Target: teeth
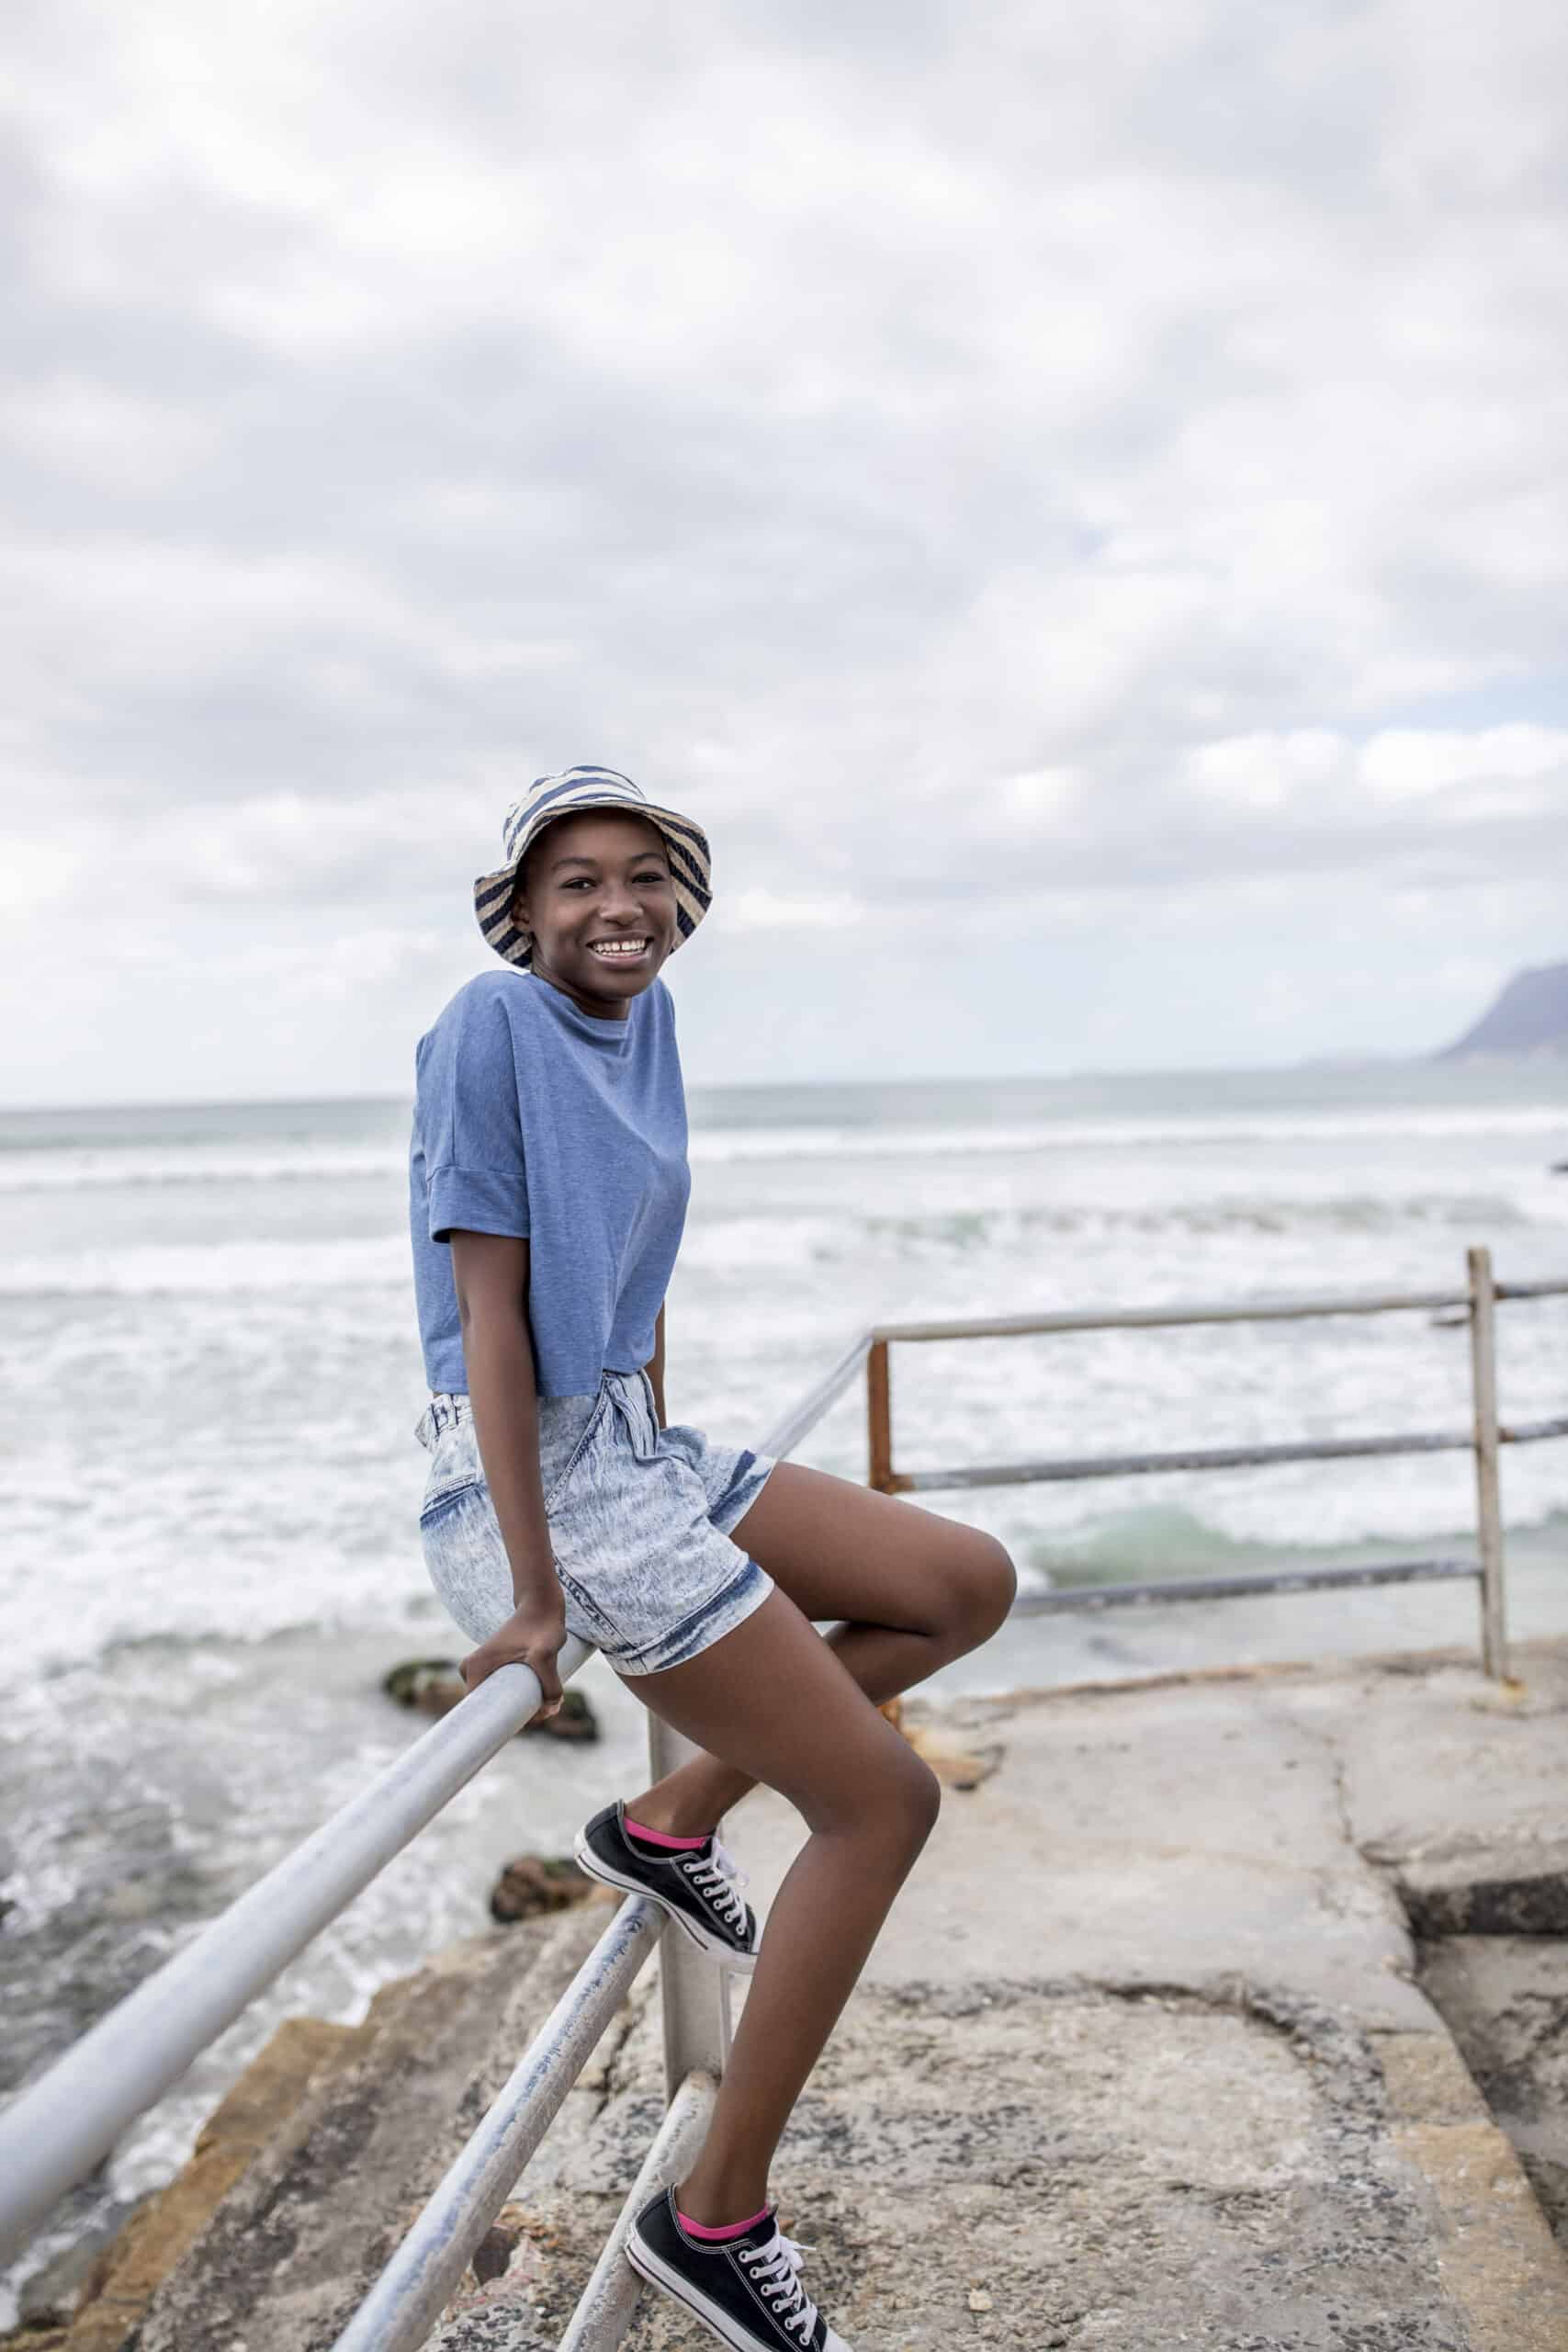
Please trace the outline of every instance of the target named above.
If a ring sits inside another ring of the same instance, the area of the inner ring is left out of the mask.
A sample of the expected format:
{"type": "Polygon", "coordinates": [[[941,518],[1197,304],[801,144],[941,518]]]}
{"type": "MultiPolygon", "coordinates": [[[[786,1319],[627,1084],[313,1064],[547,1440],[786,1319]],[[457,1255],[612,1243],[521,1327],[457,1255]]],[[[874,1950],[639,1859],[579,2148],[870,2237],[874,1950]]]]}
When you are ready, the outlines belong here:
{"type": "Polygon", "coordinates": [[[611,943],[593,943],[592,952],[605,960],[615,957],[634,957],[644,952],[649,944],[646,938],[633,941],[611,943]]]}

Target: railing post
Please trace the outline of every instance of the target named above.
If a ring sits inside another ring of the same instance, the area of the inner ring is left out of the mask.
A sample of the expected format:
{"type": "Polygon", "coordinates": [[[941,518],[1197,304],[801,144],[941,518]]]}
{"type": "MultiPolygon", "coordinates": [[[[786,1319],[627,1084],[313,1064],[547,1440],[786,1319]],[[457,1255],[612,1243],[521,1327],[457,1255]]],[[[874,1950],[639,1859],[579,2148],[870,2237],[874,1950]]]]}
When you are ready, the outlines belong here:
{"type": "Polygon", "coordinates": [[[1483,1670],[1491,1678],[1506,1680],[1508,1675],[1504,1584],[1504,1545],[1500,1497],[1495,1348],[1495,1289],[1489,1249],[1472,1246],[1467,1253],[1470,1295],[1470,1322],[1479,1547],[1481,1561],[1481,1625],[1483,1670]]]}
{"type": "MultiPolygon", "coordinates": [[[[659,1961],[667,2100],[673,2101],[684,2080],[694,2072],[720,2079],[728,2058],[731,2034],[729,1972],[718,1966],[672,1925],[660,1939],[659,1961]]],[[[657,1782],[701,1752],[649,1710],[650,1779],[657,1782]]]]}
{"type": "Polygon", "coordinates": [[[885,1339],[873,1341],[867,1356],[868,1484],[874,1491],[892,1492],[892,1446],[889,1344],[885,1339]]]}

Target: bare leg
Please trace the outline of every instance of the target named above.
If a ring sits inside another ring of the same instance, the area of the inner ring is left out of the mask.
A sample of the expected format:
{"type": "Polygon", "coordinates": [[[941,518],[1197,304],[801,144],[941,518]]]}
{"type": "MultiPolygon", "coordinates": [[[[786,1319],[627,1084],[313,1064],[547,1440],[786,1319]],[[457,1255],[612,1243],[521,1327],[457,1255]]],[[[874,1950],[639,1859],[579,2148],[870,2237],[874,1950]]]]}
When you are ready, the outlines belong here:
{"type": "MultiPolygon", "coordinates": [[[[821,1472],[785,1463],[776,1467],[752,1508],[733,1532],[736,1544],[764,1566],[807,1620],[844,1619],[829,1643],[859,1689],[877,1706],[989,1639],[1007,1613],[1017,1582],[1002,1546],[979,1531],[821,1472]]],[[[705,1836],[757,1782],[731,1762],[705,1755],[626,1803],[634,1821],[673,1836],[705,1836]]]]}
{"type": "Polygon", "coordinates": [[[891,1904],[935,1821],[941,1795],[933,1775],[874,1707],[838,1657],[784,1592],[775,1592],[739,1627],[683,1665],[632,1683],[647,1704],[748,1785],[762,1780],[795,1804],[811,1832],[775,1897],[703,2153],[678,2192],[681,2211],[699,2222],[716,2227],[745,2218],[767,2203],[769,2165],[784,2126],[858,1975],[891,1904]]]}

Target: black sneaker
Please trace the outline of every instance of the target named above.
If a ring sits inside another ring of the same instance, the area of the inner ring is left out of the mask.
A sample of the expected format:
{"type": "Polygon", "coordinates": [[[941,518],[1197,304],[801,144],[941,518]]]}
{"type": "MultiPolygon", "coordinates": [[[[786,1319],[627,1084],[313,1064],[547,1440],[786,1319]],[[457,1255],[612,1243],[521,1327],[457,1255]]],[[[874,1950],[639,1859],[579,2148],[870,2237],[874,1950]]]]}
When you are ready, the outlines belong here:
{"type": "Polygon", "coordinates": [[[637,2215],[627,2238],[627,2258],[640,2276],[674,2296],[722,2342],[740,2352],[851,2352],[843,2340],[827,2323],[799,2285],[802,2249],[780,2233],[773,2209],[740,2235],[716,2242],[695,2240],[680,2225],[673,2188],[654,2199],[637,2215]]]}
{"type": "Polygon", "coordinates": [[[758,1929],[755,1915],[738,1892],[745,1878],[723,1847],[711,1836],[696,1848],[655,1851],[632,1842],[625,1829],[623,1804],[618,1801],[594,1815],[576,1837],[575,1856],[581,1869],[604,1883],[631,1893],[647,1894],[660,1904],[692,1941],[734,1973],[750,1973],[755,1963],[758,1929]]]}

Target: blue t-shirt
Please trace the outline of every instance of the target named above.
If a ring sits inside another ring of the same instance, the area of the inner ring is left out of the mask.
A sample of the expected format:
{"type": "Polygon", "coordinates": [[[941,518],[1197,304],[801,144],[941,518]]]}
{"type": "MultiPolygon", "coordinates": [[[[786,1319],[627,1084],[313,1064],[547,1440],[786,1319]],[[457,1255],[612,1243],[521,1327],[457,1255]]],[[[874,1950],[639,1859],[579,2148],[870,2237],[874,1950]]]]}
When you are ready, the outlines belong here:
{"type": "Polygon", "coordinates": [[[540,1396],[593,1395],[604,1369],[635,1373],[652,1356],[655,1321],[677,1257],[690,1187],[686,1116],[671,995],[661,979],[629,1001],[625,1021],[591,1017],[552,985],[529,973],[501,968],[476,976],[460,989],[416,1047],[416,1091],[410,1166],[410,1205],[416,1301],[426,1374],[433,1393],[468,1391],[448,1236],[454,1227],[526,1238],[530,1243],[529,1311],[540,1396]]]}

